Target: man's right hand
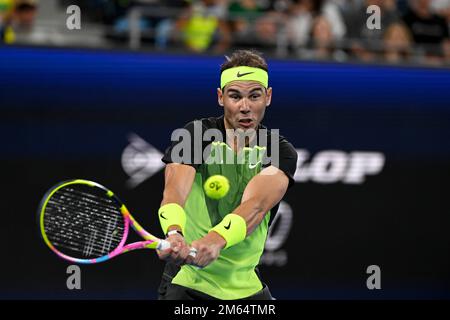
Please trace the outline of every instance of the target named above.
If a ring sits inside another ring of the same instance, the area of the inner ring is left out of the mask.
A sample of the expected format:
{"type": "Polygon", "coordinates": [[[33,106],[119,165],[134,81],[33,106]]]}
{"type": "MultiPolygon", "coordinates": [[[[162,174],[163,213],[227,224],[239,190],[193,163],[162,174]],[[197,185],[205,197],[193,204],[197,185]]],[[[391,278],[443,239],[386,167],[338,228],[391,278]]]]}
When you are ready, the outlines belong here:
{"type": "Polygon", "coordinates": [[[184,237],[180,233],[176,233],[169,235],[166,239],[170,244],[170,248],[162,251],[157,250],[157,253],[160,259],[165,261],[174,263],[177,265],[183,265],[190,252],[190,247],[185,241],[184,237]]]}

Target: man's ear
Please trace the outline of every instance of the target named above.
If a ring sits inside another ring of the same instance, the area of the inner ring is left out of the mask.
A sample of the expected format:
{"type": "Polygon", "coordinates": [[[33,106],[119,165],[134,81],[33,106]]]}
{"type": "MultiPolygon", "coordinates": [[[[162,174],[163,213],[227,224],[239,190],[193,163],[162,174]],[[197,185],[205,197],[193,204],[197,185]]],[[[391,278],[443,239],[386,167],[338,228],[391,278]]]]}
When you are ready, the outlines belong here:
{"type": "Polygon", "coordinates": [[[272,97],[272,89],[270,86],[267,90],[268,101],[266,103],[266,107],[270,106],[272,97]]]}
{"type": "Polygon", "coordinates": [[[218,100],[219,105],[223,107],[224,106],[223,101],[223,94],[221,89],[219,88],[217,88],[217,92],[218,100]]]}

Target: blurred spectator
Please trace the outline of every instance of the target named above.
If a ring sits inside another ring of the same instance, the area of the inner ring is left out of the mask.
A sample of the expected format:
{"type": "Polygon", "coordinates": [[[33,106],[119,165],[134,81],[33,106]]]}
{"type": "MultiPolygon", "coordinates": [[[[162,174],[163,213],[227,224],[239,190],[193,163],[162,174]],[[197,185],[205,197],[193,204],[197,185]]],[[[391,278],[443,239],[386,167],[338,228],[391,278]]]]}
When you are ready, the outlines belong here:
{"type": "Polygon", "coordinates": [[[397,9],[397,4],[395,0],[360,0],[354,1],[354,5],[346,11],[346,16],[345,14],[348,32],[347,46],[348,46],[353,57],[364,62],[371,62],[379,59],[379,55],[383,53],[383,41],[386,30],[389,30],[390,26],[400,20],[400,16],[397,9]],[[367,26],[367,21],[369,17],[367,13],[367,8],[373,5],[378,6],[381,10],[381,29],[369,29],[367,26]]]}
{"type": "MultiPolygon", "coordinates": [[[[155,45],[157,49],[161,50],[165,50],[170,42],[174,37],[175,28],[178,15],[174,15],[170,14],[165,17],[163,17],[160,21],[156,23],[155,30],[155,45]]],[[[165,9],[167,9],[172,12],[173,10],[178,11],[182,11],[186,9],[190,4],[190,0],[165,0],[163,5],[165,9]]]]}
{"type": "Polygon", "coordinates": [[[313,46],[313,57],[320,59],[328,59],[332,58],[333,51],[334,45],[334,39],[331,26],[327,19],[323,16],[318,16],[314,21],[312,29],[312,35],[311,35],[313,46]]]}
{"type": "Polygon", "coordinates": [[[450,39],[447,39],[443,44],[444,62],[446,65],[450,66],[450,39]]]}
{"type": "Polygon", "coordinates": [[[13,43],[17,42],[22,43],[33,43],[33,26],[37,11],[37,0],[16,0],[10,13],[3,17],[3,21],[0,32],[2,42],[9,43],[13,43]]]}
{"type": "Polygon", "coordinates": [[[263,9],[259,7],[259,6],[256,0],[235,0],[230,3],[228,9],[229,17],[232,28],[233,33],[240,34],[246,34],[250,32],[251,27],[256,19],[260,17],[263,13],[263,9]]]}
{"type": "Polygon", "coordinates": [[[66,8],[71,5],[76,5],[80,7],[83,14],[83,19],[93,22],[100,22],[107,25],[112,25],[125,16],[128,9],[134,4],[138,4],[140,1],[126,0],[59,0],[60,7],[65,11],[66,8]]]}
{"type": "Polygon", "coordinates": [[[264,14],[263,8],[261,8],[256,0],[235,0],[230,2],[228,9],[228,15],[230,27],[230,30],[233,34],[233,38],[234,42],[249,42],[255,35],[255,21],[259,18],[264,14]]]}
{"type": "MultiPolygon", "coordinates": [[[[222,53],[232,46],[256,47],[286,57],[291,50],[297,57],[342,60],[350,56],[364,62],[372,62],[380,59],[393,63],[408,61],[432,64],[450,63],[450,0],[109,0],[51,0],[59,4],[60,16],[65,16],[65,9],[72,4],[79,5],[92,30],[96,30],[99,22],[105,25],[98,28],[98,36],[123,42],[132,34],[140,37],[142,43],[154,43],[156,48],[164,50],[176,44],[195,52],[213,51],[222,53]],[[381,7],[381,29],[370,30],[367,26],[367,8],[372,5],[381,7]],[[139,33],[130,31],[130,20],[140,27],[139,33]],[[137,7],[144,9],[134,11],[135,15],[129,15],[137,7]]],[[[35,21],[38,0],[0,0],[0,43],[57,44],[66,42],[65,27],[61,25],[59,31],[44,20],[35,21]]],[[[46,12],[45,6],[40,6],[41,11],[46,12]]]]}
{"type": "Polygon", "coordinates": [[[450,29],[450,0],[432,0],[431,4],[431,8],[433,12],[445,18],[446,18],[448,24],[450,29]]]}
{"type": "Polygon", "coordinates": [[[225,22],[227,10],[226,2],[222,0],[200,0],[194,2],[179,18],[176,24],[176,28],[181,32],[183,42],[188,49],[197,52],[203,52],[213,47],[214,52],[223,52],[229,47],[231,39],[230,31],[226,20],[225,22]]]}
{"type": "MultiPolygon", "coordinates": [[[[432,11],[446,19],[449,33],[450,33],[450,0],[432,0],[431,5],[432,11]]],[[[450,39],[448,38],[443,42],[442,47],[442,49],[444,58],[444,62],[448,65],[450,65],[450,39]]]]}
{"type": "Polygon", "coordinates": [[[229,7],[229,19],[234,43],[238,45],[241,44],[246,46],[251,45],[252,47],[265,46],[271,46],[275,45],[277,37],[281,29],[284,24],[285,18],[284,14],[289,5],[288,0],[276,0],[272,1],[256,0],[231,0],[229,7]]]}
{"type": "Polygon", "coordinates": [[[13,0],[0,0],[0,26],[2,22],[4,17],[8,15],[11,11],[13,7],[13,0]]]}
{"type": "Polygon", "coordinates": [[[350,39],[361,39],[369,45],[370,41],[381,42],[385,30],[389,27],[391,23],[398,21],[400,17],[398,13],[395,0],[364,0],[355,5],[347,11],[345,18],[347,25],[348,32],[347,35],[350,39]],[[375,5],[381,8],[381,29],[374,29],[372,30],[367,27],[367,20],[369,16],[367,13],[367,8],[372,5],[375,5]]]}
{"type": "MultiPolygon", "coordinates": [[[[337,41],[343,38],[346,33],[346,27],[338,7],[334,2],[323,0],[312,1],[314,0],[296,0],[292,6],[290,12],[290,17],[287,23],[287,33],[288,41],[295,50],[298,51],[305,47],[311,39],[311,37],[314,21],[317,16],[322,15],[331,27],[331,37],[333,41],[337,41]]],[[[319,21],[320,28],[324,27],[324,21],[319,21]]]]}
{"type": "Polygon", "coordinates": [[[9,21],[12,13],[13,5],[13,0],[0,0],[0,44],[3,43],[9,43],[13,42],[14,38],[14,34],[11,27],[9,25],[9,21]]]}
{"type": "Polygon", "coordinates": [[[413,42],[411,34],[406,26],[402,23],[398,22],[399,23],[394,23],[389,26],[386,31],[383,38],[384,42],[384,58],[386,62],[393,63],[398,63],[404,61],[409,61],[411,55],[411,51],[413,42]]]}
{"type": "Polygon", "coordinates": [[[432,62],[442,56],[442,46],[444,42],[449,36],[449,32],[447,23],[445,19],[433,13],[431,9],[431,0],[410,0],[410,9],[403,19],[411,32],[415,43],[420,45],[420,47],[424,52],[427,60],[432,62]]]}
{"type": "Polygon", "coordinates": [[[256,20],[255,25],[255,32],[257,36],[258,41],[265,46],[270,45],[275,45],[278,40],[280,36],[284,36],[285,30],[286,20],[288,11],[291,5],[291,0],[271,0],[267,1],[261,0],[259,2],[261,7],[264,7],[265,14],[261,17],[256,20]]]}
{"type": "Polygon", "coordinates": [[[394,0],[365,0],[363,1],[359,1],[359,4],[354,5],[351,9],[347,11],[345,18],[347,24],[348,34],[347,34],[350,39],[361,39],[366,46],[379,47],[380,44],[383,38],[384,33],[391,23],[398,21],[400,17],[397,10],[396,3],[394,0]],[[381,29],[369,29],[367,26],[367,20],[369,16],[367,13],[367,8],[373,5],[378,6],[381,10],[381,29]]]}

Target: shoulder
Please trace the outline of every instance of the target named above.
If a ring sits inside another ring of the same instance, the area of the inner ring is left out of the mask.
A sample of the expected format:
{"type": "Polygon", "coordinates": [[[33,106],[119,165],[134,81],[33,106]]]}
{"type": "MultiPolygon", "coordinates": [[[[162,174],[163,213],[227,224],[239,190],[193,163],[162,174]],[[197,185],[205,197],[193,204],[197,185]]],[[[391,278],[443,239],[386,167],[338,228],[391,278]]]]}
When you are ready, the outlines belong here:
{"type": "Polygon", "coordinates": [[[268,146],[269,150],[270,148],[278,143],[278,145],[279,151],[281,156],[291,158],[291,157],[296,159],[297,157],[297,153],[295,147],[283,136],[279,133],[279,129],[269,129],[263,125],[261,125],[260,128],[266,130],[267,134],[268,146]]]}
{"type": "Polygon", "coordinates": [[[205,118],[201,118],[195,119],[187,123],[184,127],[186,129],[192,129],[196,127],[200,127],[202,130],[213,129],[220,129],[223,124],[223,117],[209,117],[205,118]]]}

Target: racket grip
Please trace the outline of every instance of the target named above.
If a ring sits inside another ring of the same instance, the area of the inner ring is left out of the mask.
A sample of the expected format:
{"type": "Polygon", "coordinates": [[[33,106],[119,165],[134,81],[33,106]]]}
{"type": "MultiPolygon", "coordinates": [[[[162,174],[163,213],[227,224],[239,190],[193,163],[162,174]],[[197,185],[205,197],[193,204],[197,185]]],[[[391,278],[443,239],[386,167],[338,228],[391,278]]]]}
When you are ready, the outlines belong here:
{"type": "Polygon", "coordinates": [[[158,245],[157,248],[157,250],[161,250],[161,251],[169,249],[171,247],[169,242],[165,240],[161,240],[158,245]]]}

